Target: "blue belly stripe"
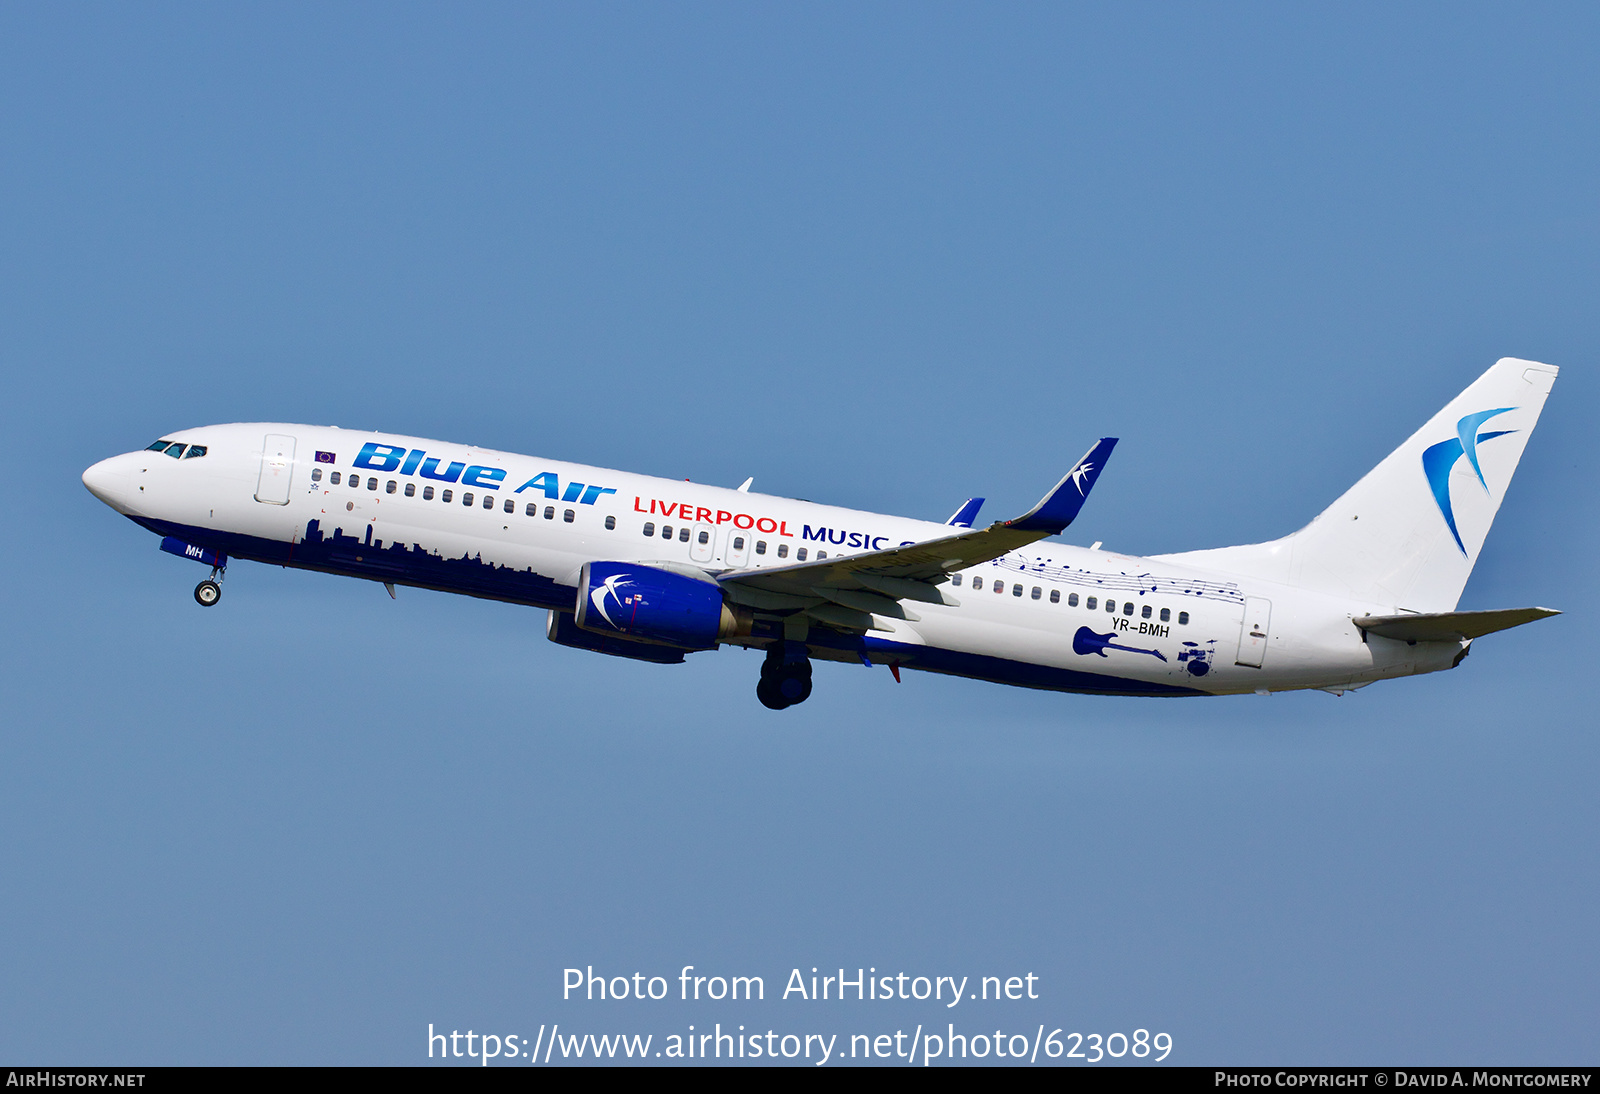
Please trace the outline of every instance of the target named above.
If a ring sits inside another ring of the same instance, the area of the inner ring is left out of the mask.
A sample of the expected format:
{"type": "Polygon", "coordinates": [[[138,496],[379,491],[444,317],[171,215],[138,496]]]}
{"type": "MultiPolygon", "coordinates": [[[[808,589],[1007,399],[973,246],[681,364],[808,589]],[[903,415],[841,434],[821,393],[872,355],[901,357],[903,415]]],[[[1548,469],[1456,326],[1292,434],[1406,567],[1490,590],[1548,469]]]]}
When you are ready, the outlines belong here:
{"type": "Polygon", "coordinates": [[[303,539],[293,543],[145,518],[135,518],[137,523],[158,534],[226,552],[229,556],[282,566],[395,583],[537,607],[573,610],[577,590],[538,573],[484,562],[477,557],[446,558],[417,544],[385,544],[381,539],[370,543],[335,528],[331,534],[322,533],[318,520],[308,522],[303,539]]]}
{"type": "MultiPolygon", "coordinates": [[[[388,544],[345,535],[341,527],[324,534],[317,519],[308,522],[303,539],[292,543],[141,517],[132,520],[155,533],[252,561],[461,594],[522,605],[572,611],[578,591],[537,573],[484,562],[478,557],[445,558],[418,545],[388,544]]],[[[852,661],[864,654],[876,665],[896,661],[908,668],[1029,688],[1089,694],[1133,696],[1197,696],[1211,693],[1183,686],[1078,671],[953,650],[897,642],[872,636],[854,637],[816,627],[807,641],[812,646],[847,654],[852,661]]]]}

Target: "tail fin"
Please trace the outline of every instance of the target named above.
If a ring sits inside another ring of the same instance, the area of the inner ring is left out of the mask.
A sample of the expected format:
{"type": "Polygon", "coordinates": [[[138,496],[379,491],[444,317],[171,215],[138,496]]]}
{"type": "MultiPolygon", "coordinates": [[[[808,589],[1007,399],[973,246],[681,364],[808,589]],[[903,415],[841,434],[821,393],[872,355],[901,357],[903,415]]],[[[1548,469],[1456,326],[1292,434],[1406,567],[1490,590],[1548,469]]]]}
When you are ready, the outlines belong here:
{"type": "Polygon", "coordinates": [[[1420,613],[1454,610],[1557,374],[1555,366],[1504,357],[1307,526],[1275,542],[1165,556],[1191,564],[1260,577],[1420,613]]]}

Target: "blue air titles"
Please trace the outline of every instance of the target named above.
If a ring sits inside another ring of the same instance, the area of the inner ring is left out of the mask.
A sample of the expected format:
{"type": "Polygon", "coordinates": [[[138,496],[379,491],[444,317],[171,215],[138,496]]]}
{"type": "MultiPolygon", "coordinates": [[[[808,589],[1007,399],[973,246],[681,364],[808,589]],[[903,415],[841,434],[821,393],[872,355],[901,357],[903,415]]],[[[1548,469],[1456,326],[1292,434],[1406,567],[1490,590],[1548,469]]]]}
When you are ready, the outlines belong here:
{"type": "MultiPolygon", "coordinates": [[[[424,478],[488,490],[498,490],[507,476],[504,468],[468,464],[460,461],[447,461],[427,456],[424,450],[369,442],[363,446],[353,464],[355,468],[424,478]]],[[[569,481],[564,486],[555,472],[544,472],[529,479],[513,492],[518,494],[534,488],[551,500],[592,505],[602,496],[615,493],[615,489],[569,481]]]]}
{"type": "Polygon", "coordinates": [[[568,481],[563,492],[558,476],[553,472],[544,472],[530,479],[513,491],[519,494],[525,490],[536,487],[541,490],[545,497],[553,500],[558,499],[565,502],[577,502],[581,504],[592,505],[603,495],[616,493],[615,488],[604,488],[594,485],[587,485],[580,482],[568,481]]]}

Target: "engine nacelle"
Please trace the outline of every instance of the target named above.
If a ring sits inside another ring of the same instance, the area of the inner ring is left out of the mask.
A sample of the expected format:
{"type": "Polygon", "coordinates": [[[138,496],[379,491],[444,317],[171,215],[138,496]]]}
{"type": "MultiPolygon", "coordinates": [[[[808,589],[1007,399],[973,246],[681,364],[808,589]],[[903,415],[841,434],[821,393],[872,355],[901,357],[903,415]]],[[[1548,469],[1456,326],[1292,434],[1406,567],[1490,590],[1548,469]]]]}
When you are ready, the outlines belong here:
{"type": "Polygon", "coordinates": [[[581,572],[575,618],[578,627],[598,635],[624,637],[632,641],[658,644],[682,650],[714,649],[720,635],[736,633],[736,619],[724,605],[721,589],[712,579],[636,563],[597,561],[586,563],[581,572]]]}
{"type": "Polygon", "coordinates": [[[632,641],[618,637],[592,633],[580,629],[576,626],[572,613],[551,610],[546,636],[556,644],[627,658],[661,664],[681,664],[685,658],[685,650],[632,641]]]}

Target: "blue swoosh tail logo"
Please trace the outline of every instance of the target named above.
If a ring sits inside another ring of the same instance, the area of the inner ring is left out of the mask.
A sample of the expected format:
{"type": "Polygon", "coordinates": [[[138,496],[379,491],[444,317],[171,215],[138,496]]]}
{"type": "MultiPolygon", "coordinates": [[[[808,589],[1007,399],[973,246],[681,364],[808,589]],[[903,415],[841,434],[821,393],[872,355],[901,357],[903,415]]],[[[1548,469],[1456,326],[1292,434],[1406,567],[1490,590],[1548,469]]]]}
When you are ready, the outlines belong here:
{"type": "Polygon", "coordinates": [[[1489,419],[1518,408],[1505,407],[1468,414],[1457,421],[1457,436],[1430,446],[1421,454],[1423,469],[1434,499],[1461,553],[1467,555],[1455,518],[1449,483],[1449,477],[1456,463],[1465,456],[1476,477],[1487,493],[1488,487],[1479,463],[1477,446],[1485,441],[1517,432],[1513,429],[1478,433],[1479,427],[1489,419]]]}

